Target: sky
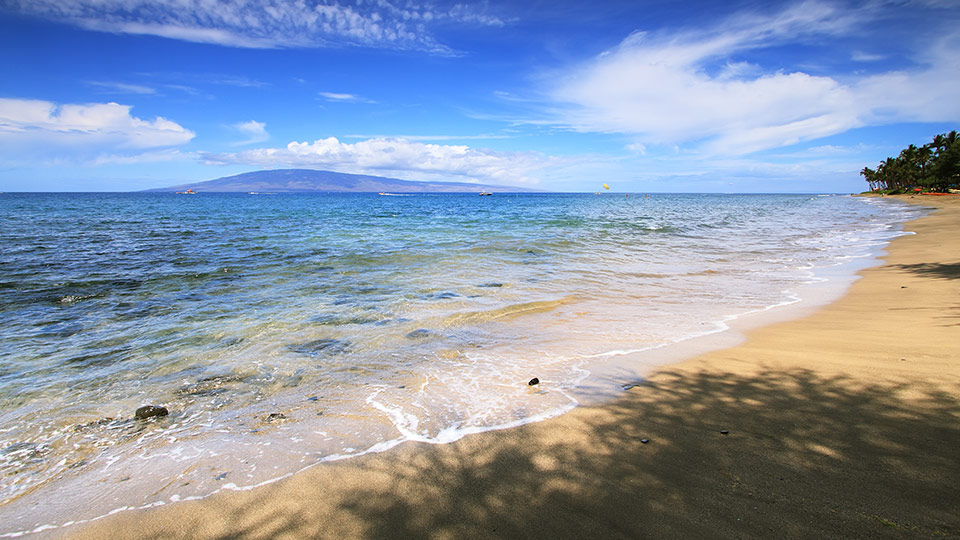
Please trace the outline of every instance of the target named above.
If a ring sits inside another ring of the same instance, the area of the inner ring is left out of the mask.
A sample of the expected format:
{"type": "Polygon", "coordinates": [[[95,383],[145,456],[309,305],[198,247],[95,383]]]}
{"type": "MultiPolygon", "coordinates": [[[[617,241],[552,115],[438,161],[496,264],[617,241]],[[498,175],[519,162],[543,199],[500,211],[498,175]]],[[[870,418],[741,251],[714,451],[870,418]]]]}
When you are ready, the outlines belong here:
{"type": "Polygon", "coordinates": [[[433,2],[413,0],[0,0],[0,191],[134,191],[212,179],[262,169],[309,168],[407,179],[518,186],[548,191],[597,191],[605,182],[619,192],[860,192],[867,188],[858,171],[960,126],[960,0],[834,2],[823,0],[793,2],[628,0],[624,1],[433,2]]]}

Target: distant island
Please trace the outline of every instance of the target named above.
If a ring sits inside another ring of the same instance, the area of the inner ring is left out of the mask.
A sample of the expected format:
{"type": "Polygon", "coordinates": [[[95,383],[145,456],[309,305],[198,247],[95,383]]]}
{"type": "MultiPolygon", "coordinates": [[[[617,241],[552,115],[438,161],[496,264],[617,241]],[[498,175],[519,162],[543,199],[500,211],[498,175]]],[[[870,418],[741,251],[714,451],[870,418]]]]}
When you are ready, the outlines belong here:
{"type": "Polygon", "coordinates": [[[414,193],[533,192],[538,190],[510,186],[449,182],[414,181],[383,177],[306,169],[283,169],[250,172],[197,183],[184,184],[163,188],[144,190],[151,192],[185,192],[189,190],[200,193],[211,192],[306,193],[311,192],[367,192],[414,193]]]}

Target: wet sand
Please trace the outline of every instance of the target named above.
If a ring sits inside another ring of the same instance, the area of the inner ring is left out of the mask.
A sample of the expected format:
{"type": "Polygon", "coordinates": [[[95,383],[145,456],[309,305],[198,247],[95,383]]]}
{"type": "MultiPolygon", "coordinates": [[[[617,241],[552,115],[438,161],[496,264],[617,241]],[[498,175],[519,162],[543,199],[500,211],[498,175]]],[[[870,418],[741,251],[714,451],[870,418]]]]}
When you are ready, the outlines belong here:
{"type": "Polygon", "coordinates": [[[558,418],[507,430],[474,435],[444,446],[408,443],[387,452],[314,467],[292,477],[248,492],[224,492],[205,499],[145,510],[123,512],[85,525],[47,532],[79,538],[695,538],[843,537],[848,538],[960,537],[960,197],[919,197],[905,199],[941,209],[906,226],[917,233],[893,241],[882,266],[865,270],[842,299],[804,318],[751,330],[744,344],[664,367],[611,403],[579,408],[558,418]]]}

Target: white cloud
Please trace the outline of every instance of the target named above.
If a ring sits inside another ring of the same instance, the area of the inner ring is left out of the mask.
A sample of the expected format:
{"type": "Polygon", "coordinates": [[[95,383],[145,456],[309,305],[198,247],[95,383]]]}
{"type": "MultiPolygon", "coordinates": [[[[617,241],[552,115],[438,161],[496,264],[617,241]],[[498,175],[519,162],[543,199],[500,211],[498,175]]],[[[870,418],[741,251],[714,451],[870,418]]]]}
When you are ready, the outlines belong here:
{"type": "Polygon", "coordinates": [[[744,154],[841,133],[852,128],[889,121],[943,121],[960,119],[960,101],[948,97],[960,93],[960,81],[956,34],[925,54],[920,66],[909,72],[839,77],[807,74],[801,71],[769,70],[737,60],[735,56],[771,46],[795,44],[819,35],[843,35],[872,15],[870,11],[843,10],[817,2],[804,2],[771,16],[737,15],[712,28],[657,35],[634,33],[613,49],[555,79],[550,97],[559,104],[552,113],[554,123],[581,131],[629,134],[643,144],[696,144],[701,151],[713,154],[744,154]]]}
{"type": "Polygon", "coordinates": [[[428,28],[433,23],[455,23],[474,26],[502,26],[504,21],[471,5],[461,3],[445,11],[428,4],[420,5],[412,1],[392,0],[343,3],[335,0],[323,3],[279,0],[221,0],[217,1],[151,0],[12,0],[12,8],[22,13],[65,22],[93,30],[117,33],[152,35],[187,41],[245,48],[320,47],[349,45],[425,51],[440,54],[452,54],[452,50],[435,40],[428,28]]]}
{"type": "Polygon", "coordinates": [[[209,164],[243,164],[269,168],[286,167],[327,168],[343,172],[411,177],[415,179],[438,179],[516,184],[534,184],[538,182],[537,171],[557,163],[556,159],[532,152],[522,153],[499,152],[460,145],[447,145],[427,144],[399,139],[372,139],[351,143],[343,143],[332,137],[311,142],[291,142],[284,148],[264,148],[224,154],[204,154],[204,160],[209,164]]]}
{"type": "Polygon", "coordinates": [[[194,133],[174,122],[161,117],[146,120],[130,115],[130,106],[115,103],[71,104],[58,105],[49,101],[0,98],[0,143],[4,153],[15,159],[25,153],[49,156],[66,154],[79,155],[121,150],[129,152],[152,148],[170,147],[187,143],[194,137],[194,133]]]}
{"type": "Polygon", "coordinates": [[[323,92],[318,92],[318,95],[328,101],[335,102],[342,102],[365,103],[371,104],[376,103],[375,101],[359,96],[353,94],[345,93],[323,92]]]}
{"type": "Polygon", "coordinates": [[[258,143],[266,141],[270,137],[265,128],[266,124],[262,122],[251,120],[250,121],[237,123],[231,127],[247,137],[246,139],[232,144],[235,146],[239,146],[258,143]]]}

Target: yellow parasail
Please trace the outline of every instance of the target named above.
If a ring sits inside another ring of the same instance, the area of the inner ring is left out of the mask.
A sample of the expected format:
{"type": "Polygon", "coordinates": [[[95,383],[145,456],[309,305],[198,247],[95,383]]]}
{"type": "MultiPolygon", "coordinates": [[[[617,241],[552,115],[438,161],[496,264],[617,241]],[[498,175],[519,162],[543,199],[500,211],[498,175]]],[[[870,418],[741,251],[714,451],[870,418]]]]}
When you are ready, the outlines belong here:
{"type": "Polygon", "coordinates": [[[609,190],[610,188],[608,184],[604,183],[603,186],[605,189],[609,190]]]}

